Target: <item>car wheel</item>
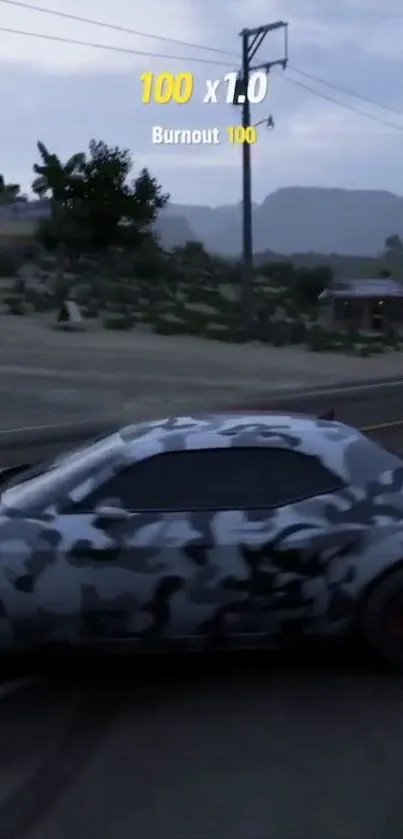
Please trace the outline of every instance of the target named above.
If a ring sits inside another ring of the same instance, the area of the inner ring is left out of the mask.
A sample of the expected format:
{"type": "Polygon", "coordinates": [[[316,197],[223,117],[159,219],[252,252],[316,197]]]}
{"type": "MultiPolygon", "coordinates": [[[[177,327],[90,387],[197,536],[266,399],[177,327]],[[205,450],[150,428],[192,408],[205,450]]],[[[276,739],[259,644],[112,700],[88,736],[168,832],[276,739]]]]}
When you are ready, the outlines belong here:
{"type": "Polygon", "coordinates": [[[385,662],[403,673],[403,569],[398,569],[385,577],[375,585],[363,606],[361,617],[361,633],[365,644],[385,662]]]}

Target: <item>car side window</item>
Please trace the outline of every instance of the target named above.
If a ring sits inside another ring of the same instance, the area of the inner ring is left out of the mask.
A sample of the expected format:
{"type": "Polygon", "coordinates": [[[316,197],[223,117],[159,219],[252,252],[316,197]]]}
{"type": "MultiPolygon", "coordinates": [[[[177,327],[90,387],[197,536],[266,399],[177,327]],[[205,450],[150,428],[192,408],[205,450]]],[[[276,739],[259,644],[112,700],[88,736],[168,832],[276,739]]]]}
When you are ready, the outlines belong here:
{"type": "Polygon", "coordinates": [[[163,453],[138,462],[116,475],[112,479],[89,495],[80,505],[81,509],[92,511],[105,500],[116,499],[126,509],[134,511],[166,511],[224,509],[272,508],[294,503],[307,498],[341,489],[344,485],[340,477],[333,474],[316,458],[297,452],[284,449],[258,447],[199,450],[163,453]]]}

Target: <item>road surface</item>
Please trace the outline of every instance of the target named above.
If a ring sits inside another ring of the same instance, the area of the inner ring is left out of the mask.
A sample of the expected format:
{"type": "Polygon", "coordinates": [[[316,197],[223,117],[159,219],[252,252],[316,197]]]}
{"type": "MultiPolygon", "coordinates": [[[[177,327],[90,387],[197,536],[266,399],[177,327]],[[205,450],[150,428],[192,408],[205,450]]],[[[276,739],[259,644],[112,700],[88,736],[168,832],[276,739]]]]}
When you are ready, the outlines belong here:
{"type": "MultiPolygon", "coordinates": [[[[390,377],[400,379],[402,371],[402,356],[400,352],[380,354],[368,359],[331,353],[312,353],[297,347],[277,348],[253,342],[243,345],[234,345],[188,336],[159,336],[141,328],[125,333],[95,327],[87,332],[71,334],[50,328],[49,316],[15,317],[0,314],[0,428],[106,417],[115,414],[129,422],[144,417],[229,406],[234,402],[266,400],[276,389],[289,394],[298,389],[363,379],[390,377]]],[[[388,401],[391,405],[392,394],[389,390],[388,401]]]]}
{"type": "MultiPolygon", "coordinates": [[[[317,415],[329,409],[335,409],[337,419],[360,427],[379,426],[379,432],[373,431],[374,435],[391,445],[399,444],[403,422],[403,379],[376,385],[366,384],[339,388],[319,389],[311,392],[307,390],[286,395],[277,392],[265,397],[258,390],[254,396],[243,397],[239,402],[234,399],[221,401],[218,396],[203,400],[189,397],[189,402],[179,405],[180,413],[187,414],[193,410],[200,412],[213,410],[240,409],[252,410],[259,409],[294,411],[317,415]]],[[[14,420],[6,432],[0,431],[0,466],[14,464],[20,457],[24,460],[51,455],[61,450],[76,445],[102,432],[106,432],[117,427],[123,422],[135,421],[137,414],[133,409],[133,417],[119,411],[119,402],[111,400],[109,404],[115,407],[114,417],[90,419],[85,412],[79,421],[70,422],[68,415],[63,423],[59,416],[52,415],[45,427],[37,420],[32,423],[15,422],[18,414],[12,414],[14,420]],[[13,431],[13,425],[23,430],[13,431]]],[[[167,390],[166,399],[157,416],[163,416],[173,410],[167,390]]],[[[145,411],[141,418],[148,417],[145,411]]]]}
{"type": "Polygon", "coordinates": [[[51,679],[3,700],[0,705],[1,778],[0,839],[88,839],[88,835],[103,839],[248,839],[252,837],[330,839],[395,839],[400,833],[403,816],[401,773],[403,750],[403,680],[359,663],[295,663],[273,662],[266,656],[167,662],[155,659],[147,668],[128,659],[119,671],[106,663],[91,675],[88,668],[51,679]]]}

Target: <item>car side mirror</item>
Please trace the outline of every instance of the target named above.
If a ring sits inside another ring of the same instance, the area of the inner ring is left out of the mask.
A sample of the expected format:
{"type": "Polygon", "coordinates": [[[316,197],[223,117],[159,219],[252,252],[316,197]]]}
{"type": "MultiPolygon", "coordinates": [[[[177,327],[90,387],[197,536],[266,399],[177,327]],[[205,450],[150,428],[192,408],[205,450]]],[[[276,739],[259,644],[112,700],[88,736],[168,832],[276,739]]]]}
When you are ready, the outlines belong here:
{"type": "Polygon", "coordinates": [[[113,522],[123,522],[128,521],[131,517],[131,513],[125,509],[112,505],[105,504],[101,504],[96,507],[95,512],[97,517],[113,522]]]}

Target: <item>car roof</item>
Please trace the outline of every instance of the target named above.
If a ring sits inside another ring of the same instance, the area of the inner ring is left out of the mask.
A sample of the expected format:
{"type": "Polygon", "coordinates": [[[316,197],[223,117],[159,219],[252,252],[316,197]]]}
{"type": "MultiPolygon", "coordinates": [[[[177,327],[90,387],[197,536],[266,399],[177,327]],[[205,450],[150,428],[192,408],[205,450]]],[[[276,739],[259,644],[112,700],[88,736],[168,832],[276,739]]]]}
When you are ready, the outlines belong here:
{"type": "MultiPolygon", "coordinates": [[[[246,413],[226,412],[193,416],[173,417],[126,426],[95,444],[90,445],[58,465],[44,476],[45,492],[53,491],[49,484],[72,480],[75,474],[80,474],[80,480],[105,480],[107,473],[136,466],[138,462],[160,455],[158,466],[164,469],[163,457],[171,453],[205,451],[234,450],[247,447],[273,448],[314,458],[343,481],[341,486],[355,485],[361,488],[378,481],[381,473],[402,468],[402,461],[379,447],[358,431],[339,422],[285,413],[246,413]]],[[[292,482],[293,466],[285,457],[279,468],[277,458],[268,465],[269,475],[273,467],[284,469],[292,482]]],[[[197,464],[192,456],[193,467],[197,481],[197,464]]],[[[253,480],[253,461],[251,457],[251,479],[253,480]]],[[[171,478],[175,482],[175,463],[171,478]]],[[[309,462],[302,468],[311,468],[309,462]]]]}
{"type": "MultiPolygon", "coordinates": [[[[341,423],[310,416],[302,413],[278,411],[256,410],[258,411],[226,411],[188,416],[175,416],[126,426],[119,431],[126,443],[140,441],[149,435],[160,438],[168,438],[179,434],[185,438],[190,438],[199,433],[208,434],[212,437],[236,431],[240,434],[247,432],[251,437],[255,436],[257,441],[261,438],[265,431],[288,430],[302,434],[333,429],[344,430],[348,437],[352,434],[359,435],[360,432],[341,423]]],[[[211,446],[215,445],[211,439],[211,446]]]]}
{"type": "Polygon", "coordinates": [[[378,479],[379,474],[402,467],[401,459],[380,447],[357,429],[336,421],[283,412],[236,412],[232,411],[190,416],[179,416],[123,427],[120,433],[124,444],[122,454],[126,463],[135,462],[156,455],[187,451],[255,447],[282,449],[303,454],[320,461],[322,465],[341,477],[345,483],[361,486],[378,479]]]}
{"type": "Polygon", "coordinates": [[[260,412],[256,413],[223,412],[219,413],[190,416],[172,417],[125,427],[120,433],[126,447],[134,459],[169,451],[248,446],[273,446],[301,450],[316,455],[337,441],[339,447],[350,445],[353,440],[365,440],[360,432],[341,423],[289,413],[260,412]]]}

